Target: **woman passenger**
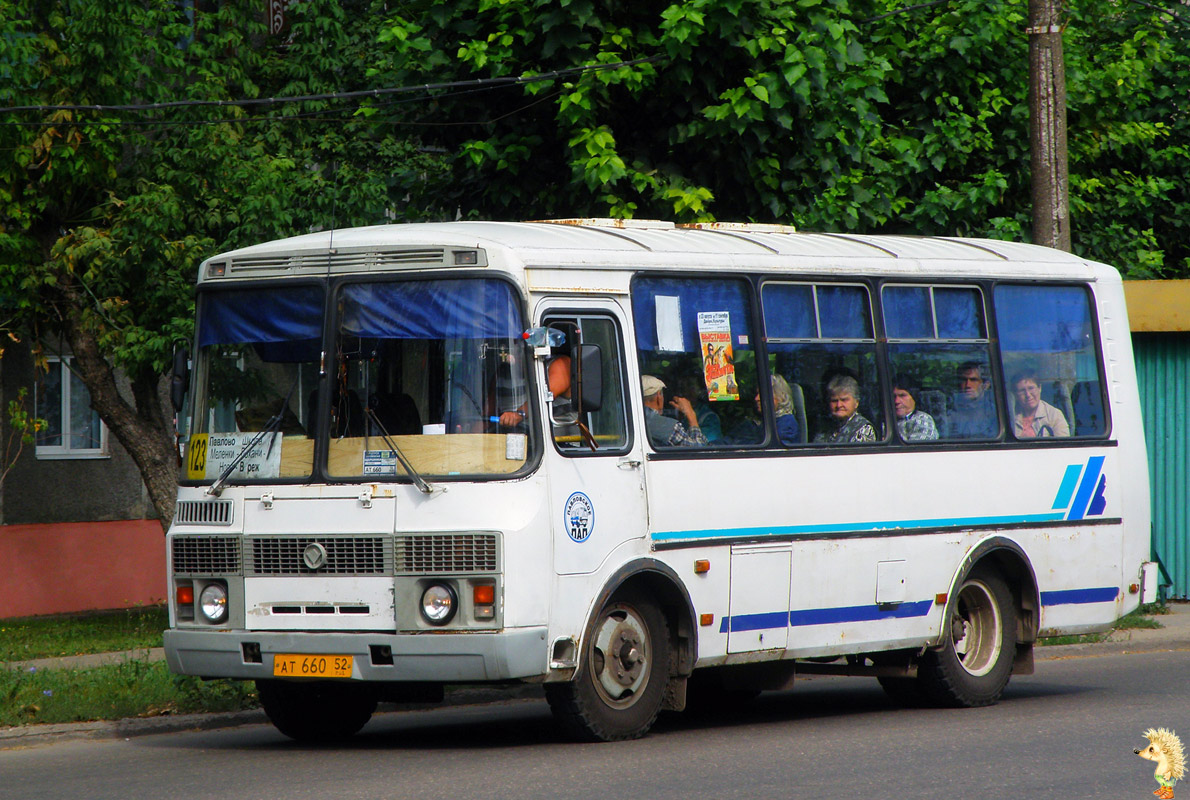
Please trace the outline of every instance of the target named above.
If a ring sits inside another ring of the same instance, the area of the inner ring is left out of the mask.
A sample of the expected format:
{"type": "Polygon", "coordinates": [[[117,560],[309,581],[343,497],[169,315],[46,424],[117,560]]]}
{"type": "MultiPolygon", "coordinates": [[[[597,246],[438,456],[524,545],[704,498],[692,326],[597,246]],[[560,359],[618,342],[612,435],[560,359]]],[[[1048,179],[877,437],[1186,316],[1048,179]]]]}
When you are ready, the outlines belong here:
{"type": "Polygon", "coordinates": [[[829,381],[826,388],[827,402],[827,409],[830,416],[830,428],[817,434],[813,440],[817,443],[849,443],[874,442],[877,438],[872,424],[858,412],[859,385],[855,378],[848,375],[837,375],[829,381]]]}
{"type": "Polygon", "coordinates": [[[938,439],[939,435],[935,421],[931,415],[916,408],[916,385],[903,376],[896,376],[893,381],[893,402],[896,419],[896,426],[903,441],[921,441],[938,439]]]}

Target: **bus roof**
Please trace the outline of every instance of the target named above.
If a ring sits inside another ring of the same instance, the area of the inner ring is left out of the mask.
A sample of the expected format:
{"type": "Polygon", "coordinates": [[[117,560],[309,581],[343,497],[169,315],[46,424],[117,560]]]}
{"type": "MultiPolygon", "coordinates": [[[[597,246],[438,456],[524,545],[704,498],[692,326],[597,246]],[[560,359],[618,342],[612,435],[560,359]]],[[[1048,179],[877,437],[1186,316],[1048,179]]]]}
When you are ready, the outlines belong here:
{"type": "Polygon", "coordinates": [[[399,224],[332,230],[263,243],[214,256],[204,262],[199,281],[214,277],[267,277],[492,264],[491,253],[499,251],[506,266],[597,269],[683,267],[728,270],[773,268],[899,274],[922,272],[972,275],[1043,275],[1050,278],[1091,279],[1105,275],[1100,265],[1069,253],[1035,245],[988,239],[817,233],[801,233],[784,226],[738,223],[713,223],[683,226],[661,221],[585,219],[525,222],[492,222],[474,221],[399,224]],[[478,253],[478,261],[472,261],[459,253],[478,253]]]}

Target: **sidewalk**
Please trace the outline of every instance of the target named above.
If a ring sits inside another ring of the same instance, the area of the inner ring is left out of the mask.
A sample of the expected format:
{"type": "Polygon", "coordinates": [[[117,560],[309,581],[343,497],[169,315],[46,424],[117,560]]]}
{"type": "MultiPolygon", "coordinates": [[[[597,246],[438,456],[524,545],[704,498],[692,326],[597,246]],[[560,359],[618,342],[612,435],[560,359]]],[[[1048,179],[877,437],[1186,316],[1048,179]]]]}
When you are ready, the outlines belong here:
{"type": "MultiPolygon", "coordinates": [[[[209,730],[268,722],[262,710],[240,712],[181,715],[94,722],[20,726],[0,729],[0,750],[59,740],[86,738],[117,738],[192,730],[209,730]]],[[[1164,626],[1159,629],[1131,629],[1112,632],[1106,642],[1036,647],[1033,653],[1036,661],[1162,651],[1190,650],[1190,603],[1169,603],[1169,614],[1152,617],[1164,626]]],[[[541,697],[541,687],[533,685],[513,687],[458,687],[449,689],[442,704],[415,706],[419,709],[513,701],[541,697]]],[[[0,668],[17,669],[44,669],[85,668],[136,659],[164,660],[163,648],[122,653],[110,653],[5,663],[0,668]]]]}

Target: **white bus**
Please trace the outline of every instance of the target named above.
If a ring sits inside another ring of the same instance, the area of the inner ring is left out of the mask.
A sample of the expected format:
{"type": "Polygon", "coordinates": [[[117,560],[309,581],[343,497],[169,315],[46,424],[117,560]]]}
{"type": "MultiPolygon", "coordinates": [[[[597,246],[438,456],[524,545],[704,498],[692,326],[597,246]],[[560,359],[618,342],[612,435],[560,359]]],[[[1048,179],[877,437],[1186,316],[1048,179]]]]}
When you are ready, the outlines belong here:
{"type": "Polygon", "coordinates": [[[644,736],[662,709],[681,710],[689,699],[734,698],[787,686],[797,672],[872,676],[901,701],[974,707],[997,701],[1011,674],[1029,674],[1038,637],[1103,631],[1153,592],[1146,457],[1123,292],[1115,269],[1055,250],[1003,241],[797,233],[781,226],[568,220],[393,225],[315,233],[220,254],[201,264],[192,369],[181,359],[175,385],[186,388],[186,449],[175,519],[168,534],[171,627],[164,636],[168,663],[177,674],[256,681],[263,708],[282,733],[300,740],[350,737],[381,703],[435,699],[451,684],[540,682],[561,726],[580,739],[613,740],[644,736]]]}

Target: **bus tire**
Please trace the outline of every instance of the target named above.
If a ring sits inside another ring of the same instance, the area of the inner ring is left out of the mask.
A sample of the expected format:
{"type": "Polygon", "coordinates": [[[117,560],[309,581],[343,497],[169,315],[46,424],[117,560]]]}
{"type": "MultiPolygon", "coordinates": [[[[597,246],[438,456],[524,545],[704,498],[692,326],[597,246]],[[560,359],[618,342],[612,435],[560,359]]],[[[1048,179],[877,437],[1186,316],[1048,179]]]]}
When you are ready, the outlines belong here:
{"type": "Polygon", "coordinates": [[[268,718],[281,733],[299,742],[324,742],[345,740],[357,733],[370,719],[377,705],[376,695],[368,689],[355,683],[332,681],[297,682],[276,680],[257,680],[256,685],[261,704],[268,718]]]}
{"type": "Polygon", "coordinates": [[[640,738],[648,732],[659,714],[669,676],[671,656],[668,625],[658,606],[648,598],[633,592],[616,595],[600,610],[588,631],[575,680],[565,683],[545,684],[546,696],[555,718],[572,737],[586,741],[616,741],[640,738]]]}
{"type": "Polygon", "coordinates": [[[994,571],[978,568],[964,578],[952,605],[942,646],[926,652],[919,665],[920,688],[934,704],[952,707],[976,707],[990,705],[998,701],[1011,675],[1015,650],[1016,617],[1011,594],[1003,578],[994,571]]]}

